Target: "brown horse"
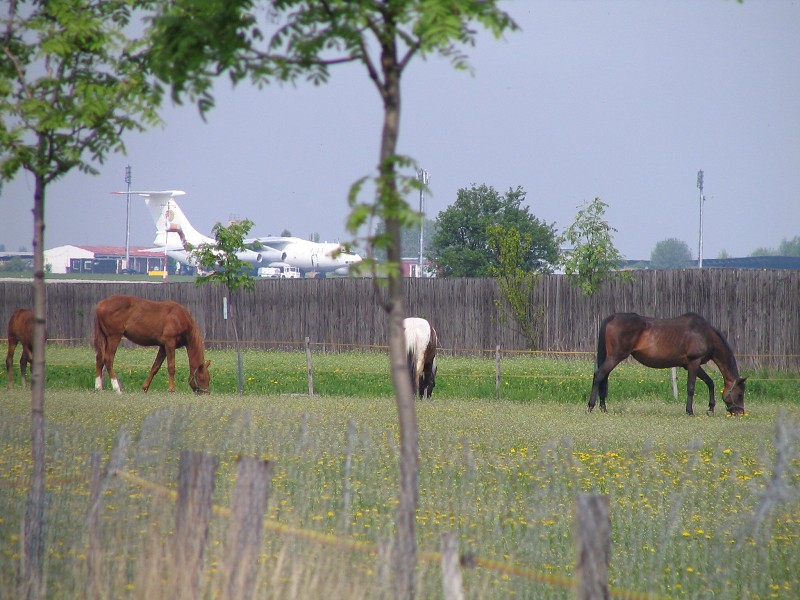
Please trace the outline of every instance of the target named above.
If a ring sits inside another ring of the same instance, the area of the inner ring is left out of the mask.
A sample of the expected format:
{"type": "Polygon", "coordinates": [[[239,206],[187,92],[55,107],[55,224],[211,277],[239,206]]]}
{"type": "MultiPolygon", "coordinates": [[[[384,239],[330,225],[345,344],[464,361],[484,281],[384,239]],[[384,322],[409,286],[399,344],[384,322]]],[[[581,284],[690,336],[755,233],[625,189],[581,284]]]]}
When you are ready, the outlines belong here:
{"type": "Polygon", "coordinates": [[[716,364],[725,381],[722,396],[729,412],[734,415],[744,414],[745,378],[740,378],[734,354],[723,335],[702,317],[694,313],[688,313],[673,319],[658,319],[643,317],[634,313],[614,313],[601,323],[598,341],[596,367],[589,404],[589,412],[593,410],[599,393],[600,407],[605,413],[609,373],[629,355],[644,365],[653,368],[683,367],[688,371],[686,413],[692,415],[696,376],[708,385],[710,396],[708,414],[713,415],[715,405],[714,382],[701,366],[711,360],[716,364]]]}
{"type": "Polygon", "coordinates": [[[8,389],[13,389],[13,360],[16,347],[18,343],[22,345],[22,352],[19,361],[23,386],[27,389],[27,365],[33,363],[33,319],[34,313],[32,309],[16,309],[9,320],[7,333],[8,347],[6,360],[7,384],[8,389]]]}
{"type": "Polygon", "coordinates": [[[436,350],[438,342],[436,331],[425,319],[415,317],[405,318],[403,323],[406,344],[408,367],[414,394],[418,393],[420,398],[430,398],[435,385],[435,379],[437,370],[436,359],[436,350]]]}
{"type": "Polygon", "coordinates": [[[190,371],[189,384],[193,391],[201,394],[209,392],[210,376],[209,369],[210,361],[205,361],[203,340],[199,329],[188,310],[180,304],[170,301],[161,302],[123,295],[114,295],[98,302],[95,311],[94,345],[96,352],[96,390],[103,390],[103,368],[108,373],[114,390],[121,394],[121,389],[113,367],[115,354],[122,336],[141,346],[158,346],[158,353],[142,389],[146,392],[166,357],[167,360],[170,392],[175,392],[175,348],[186,347],[190,371]]]}

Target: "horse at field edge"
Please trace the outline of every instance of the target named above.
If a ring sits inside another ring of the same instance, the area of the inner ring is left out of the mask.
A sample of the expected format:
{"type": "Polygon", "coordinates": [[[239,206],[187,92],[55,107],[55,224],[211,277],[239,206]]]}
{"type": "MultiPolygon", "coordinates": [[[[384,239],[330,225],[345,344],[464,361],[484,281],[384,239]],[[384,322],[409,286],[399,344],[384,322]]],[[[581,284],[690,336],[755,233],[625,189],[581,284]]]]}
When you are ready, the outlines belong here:
{"type": "Polygon", "coordinates": [[[13,389],[13,365],[15,349],[19,343],[22,347],[22,351],[19,361],[23,387],[27,389],[27,365],[30,364],[33,370],[33,326],[34,310],[25,308],[19,308],[14,311],[9,320],[7,332],[8,347],[6,359],[7,383],[7,389],[13,389]]]}
{"type": "Polygon", "coordinates": [[[403,324],[409,373],[412,384],[413,393],[421,398],[430,398],[434,389],[437,369],[436,358],[436,350],[438,342],[438,338],[435,330],[426,319],[415,317],[404,318],[403,324]]]}
{"type": "Polygon", "coordinates": [[[658,319],[641,316],[635,313],[613,313],[601,323],[598,339],[596,365],[588,410],[593,411],[599,394],[601,410],[605,412],[609,373],[624,359],[631,356],[643,365],[653,368],[683,367],[688,371],[686,411],[687,415],[693,415],[693,400],[696,378],[700,378],[709,388],[709,401],[708,416],[713,415],[715,406],[714,381],[701,367],[710,360],[716,364],[724,380],[724,386],[721,393],[729,414],[744,415],[745,378],[740,377],[734,355],[724,336],[701,316],[692,312],[672,319],[658,319]]]}
{"type": "Polygon", "coordinates": [[[175,349],[185,347],[187,351],[190,372],[189,385],[193,391],[199,394],[209,393],[210,377],[209,366],[211,361],[205,361],[203,338],[197,325],[188,310],[180,304],[172,301],[154,301],[132,296],[114,295],[98,302],[95,308],[94,345],[96,352],[96,390],[103,390],[103,369],[110,375],[112,389],[121,394],[121,388],[114,370],[114,357],[122,337],[142,346],[158,346],[158,352],[149,374],[141,389],[146,392],[166,357],[170,392],[175,392],[175,349]]]}

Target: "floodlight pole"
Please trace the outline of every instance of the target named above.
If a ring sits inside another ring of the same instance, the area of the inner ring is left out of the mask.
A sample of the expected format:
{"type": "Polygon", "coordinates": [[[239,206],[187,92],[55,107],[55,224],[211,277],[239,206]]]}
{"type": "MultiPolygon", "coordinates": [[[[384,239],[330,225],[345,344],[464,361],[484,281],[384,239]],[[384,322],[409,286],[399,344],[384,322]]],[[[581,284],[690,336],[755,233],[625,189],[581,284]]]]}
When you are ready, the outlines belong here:
{"type": "Polygon", "coordinates": [[[425,214],[424,211],[424,192],[429,180],[429,173],[423,169],[419,169],[417,175],[421,184],[420,191],[420,206],[419,211],[422,215],[422,219],[420,224],[419,243],[418,270],[418,277],[422,275],[423,271],[424,235],[425,214]]]}
{"type": "Polygon", "coordinates": [[[130,271],[130,248],[129,244],[130,232],[130,193],[132,177],[131,176],[131,168],[129,164],[125,170],[125,181],[127,185],[127,196],[126,194],[127,202],[126,225],[126,245],[125,243],[126,250],[125,269],[130,271]]]}
{"type": "Polygon", "coordinates": [[[703,268],[703,205],[705,199],[703,193],[703,184],[704,174],[702,170],[699,170],[697,176],[697,186],[699,190],[699,213],[700,217],[699,224],[699,234],[698,257],[698,268],[703,268]]]}

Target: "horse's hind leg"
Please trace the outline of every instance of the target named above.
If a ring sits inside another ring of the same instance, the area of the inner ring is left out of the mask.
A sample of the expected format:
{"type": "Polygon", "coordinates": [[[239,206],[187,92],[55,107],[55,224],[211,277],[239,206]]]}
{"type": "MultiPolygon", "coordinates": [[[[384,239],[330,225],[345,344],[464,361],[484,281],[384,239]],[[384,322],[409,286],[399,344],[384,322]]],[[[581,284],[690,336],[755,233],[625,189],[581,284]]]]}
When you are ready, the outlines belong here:
{"type": "MultiPolygon", "coordinates": [[[[147,392],[154,377],[161,367],[167,355],[166,350],[164,346],[159,346],[158,352],[147,378],[142,387],[143,392],[147,392]]],[[[170,378],[170,391],[174,391],[174,384],[172,378],[170,378]]],[[[173,365],[172,372],[174,377],[174,363],[173,365]]]]}
{"type": "Polygon", "coordinates": [[[32,366],[31,367],[31,373],[33,369],[32,353],[32,349],[28,348],[23,345],[22,354],[21,354],[19,363],[20,365],[21,376],[24,388],[27,389],[28,385],[27,370],[28,365],[32,366]]]}
{"type": "Polygon", "coordinates": [[[95,390],[102,391],[104,386],[103,377],[103,372],[105,361],[103,354],[103,350],[99,346],[96,350],[96,371],[95,390]]]}
{"type": "Polygon", "coordinates": [[[620,362],[607,359],[597,367],[594,373],[592,389],[589,402],[589,412],[593,412],[598,396],[600,400],[600,407],[603,412],[607,412],[606,404],[606,400],[608,389],[608,377],[611,372],[620,362]]]}
{"type": "Polygon", "coordinates": [[[708,386],[709,392],[709,405],[707,413],[709,416],[713,416],[716,402],[714,392],[714,383],[712,378],[706,373],[702,367],[699,367],[697,373],[701,380],[708,386]]]}
{"type": "Polygon", "coordinates": [[[6,359],[7,383],[7,389],[13,389],[13,358],[15,349],[17,344],[17,340],[13,335],[9,335],[8,340],[8,347],[6,359]]]}
{"type": "Polygon", "coordinates": [[[114,367],[115,354],[122,337],[110,336],[109,335],[105,352],[103,364],[111,382],[112,389],[120,395],[122,392],[121,387],[115,372],[114,367]]]}
{"type": "Polygon", "coordinates": [[[688,415],[694,415],[693,410],[693,400],[695,389],[697,376],[699,375],[704,381],[703,376],[708,377],[697,362],[691,362],[686,367],[688,373],[687,380],[687,390],[686,413],[688,415]]]}

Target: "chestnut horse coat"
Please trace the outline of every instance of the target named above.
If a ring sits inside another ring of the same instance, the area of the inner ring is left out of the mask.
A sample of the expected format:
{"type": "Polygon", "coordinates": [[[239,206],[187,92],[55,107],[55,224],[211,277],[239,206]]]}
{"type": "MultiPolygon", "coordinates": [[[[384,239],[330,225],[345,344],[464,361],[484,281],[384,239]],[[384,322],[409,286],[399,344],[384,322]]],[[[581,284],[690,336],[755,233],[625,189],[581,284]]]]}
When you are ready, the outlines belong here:
{"type": "Polygon", "coordinates": [[[170,301],[159,302],[131,296],[115,295],[98,302],[95,311],[94,345],[96,352],[96,389],[103,389],[103,368],[109,374],[114,391],[122,392],[113,367],[115,354],[122,337],[142,346],[158,346],[159,350],[154,363],[142,389],[146,392],[166,357],[169,377],[169,390],[174,393],[175,349],[185,347],[187,351],[190,371],[189,385],[197,393],[208,393],[210,378],[208,368],[210,361],[204,361],[204,347],[201,333],[189,311],[183,305],[170,301]]]}

